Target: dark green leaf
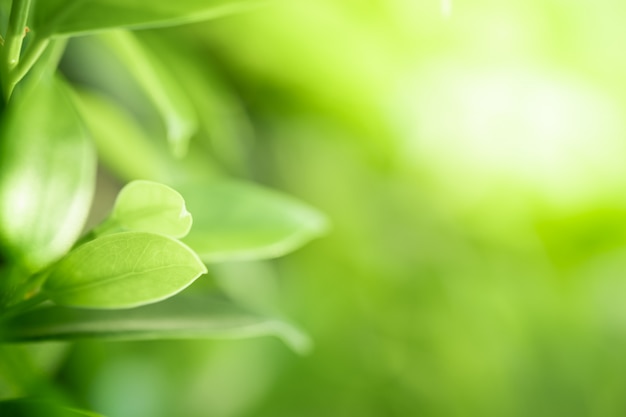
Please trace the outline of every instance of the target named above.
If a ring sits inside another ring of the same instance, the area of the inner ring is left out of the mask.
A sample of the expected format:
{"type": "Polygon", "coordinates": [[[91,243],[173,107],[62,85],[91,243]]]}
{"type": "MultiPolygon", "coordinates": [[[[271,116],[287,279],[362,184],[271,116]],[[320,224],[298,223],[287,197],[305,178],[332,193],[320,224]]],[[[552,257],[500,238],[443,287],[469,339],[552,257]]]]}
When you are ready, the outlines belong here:
{"type": "Polygon", "coordinates": [[[0,401],[0,415],[9,417],[102,417],[104,416],[89,411],[76,409],[60,405],[52,401],[25,398],[0,401]]]}
{"type": "Polygon", "coordinates": [[[181,295],[160,303],[129,310],[119,311],[84,310],[54,306],[43,307],[11,319],[4,327],[3,340],[16,342],[52,340],[73,340],[87,338],[122,340],[136,340],[218,338],[239,338],[272,335],[282,338],[292,349],[303,353],[310,349],[310,341],[307,335],[291,325],[281,320],[256,314],[228,302],[211,298],[195,297],[181,295]]]}
{"type": "Polygon", "coordinates": [[[67,306],[106,309],[129,308],[160,301],[173,295],[184,289],[202,274],[206,273],[206,269],[195,253],[178,241],[161,235],[139,232],[125,232],[108,235],[79,246],[55,265],[43,288],[44,293],[57,304],[67,306]]]}
{"type": "Polygon", "coordinates": [[[178,189],[184,197],[188,208],[194,215],[194,224],[189,234],[183,239],[205,262],[260,259],[281,256],[301,246],[313,238],[325,232],[327,225],[325,217],[314,209],[295,199],[277,192],[254,185],[232,181],[225,181],[202,186],[182,186],[178,189]]]}
{"type": "Polygon", "coordinates": [[[79,34],[121,27],[138,28],[154,27],[175,25],[204,20],[250,9],[264,3],[264,1],[254,0],[149,0],[39,0],[34,6],[34,28],[47,35],[56,35],[79,34]]]}
{"type": "Polygon", "coordinates": [[[64,86],[56,78],[46,77],[33,88],[27,88],[24,94],[14,94],[0,129],[0,222],[0,237],[7,248],[17,260],[32,270],[37,270],[52,262],[69,250],[81,232],[89,210],[94,189],[96,161],[94,149],[68,97],[64,86]]]}

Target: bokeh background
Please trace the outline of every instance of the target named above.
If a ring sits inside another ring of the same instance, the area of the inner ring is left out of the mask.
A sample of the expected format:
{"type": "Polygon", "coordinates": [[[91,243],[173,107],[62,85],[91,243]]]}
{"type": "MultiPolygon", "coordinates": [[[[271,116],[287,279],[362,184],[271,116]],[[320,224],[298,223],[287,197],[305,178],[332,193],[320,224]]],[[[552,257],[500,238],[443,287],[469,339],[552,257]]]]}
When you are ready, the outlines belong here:
{"type": "MultiPolygon", "coordinates": [[[[70,346],[52,344],[41,350],[43,356],[61,358],[50,371],[63,391],[81,405],[112,417],[198,417],[569,416],[626,416],[626,47],[626,4],[616,0],[358,0],[279,1],[254,11],[179,28],[138,32],[206,108],[203,122],[212,135],[207,145],[214,158],[202,162],[227,175],[247,179],[290,193],[325,212],[334,226],[328,235],[287,256],[273,261],[213,265],[210,275],[194,286],[219,287],[252,308],[284,314],[310,334],[316,347],[303,357],[271,337],[235,341],[83,342],[70,346]]],[[[120,83],[108,61],[79,39],[71,44],[62,69],[75,80],[100,68],[100,79],[120,83]]]]}

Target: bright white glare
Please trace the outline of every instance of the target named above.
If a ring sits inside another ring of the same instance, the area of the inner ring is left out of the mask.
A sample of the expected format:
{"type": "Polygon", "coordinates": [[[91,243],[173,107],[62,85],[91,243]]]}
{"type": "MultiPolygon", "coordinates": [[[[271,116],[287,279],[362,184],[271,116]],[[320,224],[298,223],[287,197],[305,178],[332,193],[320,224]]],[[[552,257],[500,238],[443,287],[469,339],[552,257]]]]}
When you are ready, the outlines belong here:
{"type": "Polygon", "coordinates": [[[622,142],[624,127],[621,121],[619,107],[598,91],[563,75],[510,69],[472,69],[449,65],[436,68],[431,72],[418,75],[418,86],[403,104],[413,128],[409,144],[412,156],[430,162],[434,170],[442,170],[447,181],[456,182],[459,187],[475,187],[485,190],[507,184],[511,187],[522,185],[538,191],[553,201],[569,201],[603,188],[621,184],[626,176],[626,169],[621,161],[626,153],[626,147],[622,142]]]}
{"type": "Polygon", "coordinates": [[[442,15],[446,18],[450,18],[450,17],[452,13],[452,0],[441,0],[441,11],[442,15]]]}
{"type": "MultiPolygon", "coordinates": [[[[33,178],[38,173],[32,172],[23,172],[10,179],[4,180],[12,186],[9,188],[4,188],[1,199],[12,203],[2,206],[2,217],[12,224],[11,230],[21,230],[28,227],[27,220],[37,216],[33,214],[38,208],[36,202],[37,191],[30,188],[34,183],[33,178]]],[[[20,238],[16,235],[15,238],[20,238]]]]}

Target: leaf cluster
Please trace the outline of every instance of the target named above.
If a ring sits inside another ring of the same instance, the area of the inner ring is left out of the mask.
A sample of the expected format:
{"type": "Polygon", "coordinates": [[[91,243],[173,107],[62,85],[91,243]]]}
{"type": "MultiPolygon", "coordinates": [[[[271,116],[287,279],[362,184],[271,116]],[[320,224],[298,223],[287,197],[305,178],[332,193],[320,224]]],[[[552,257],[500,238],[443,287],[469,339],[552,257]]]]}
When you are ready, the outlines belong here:
{"type": "MultiPolygon", "coordinates": [[[[258,260],[284,255],[326,230],[326,219],[314,209],[288,196],[254,184],[217,174],[198,140],[206,126],[225,126],[227,140],[237,136],[215,112],[222,101],[209,102],[193,87],[205,87],[203,78],[183,64],[170,68],[160,57],[165,50],[155,52],[147,41],[129,30],[195,22],[260,6],[256,0],[186,0],[170,1],[116,0],[0,0],[0,29],[4,35],[0,55],[1,116],[0,138],[0,343],[86,338],[131,339],[234,337],[275,334],[300,351],[308,345],[307,337],[283,320],[254,312],[223,297],[182,295],[166,301],[208,272],[207,266],[214,262],[258,260]],[[160,120],[164,129],[155,136],[134,113],[113,97],[68,81],[57,67],[71,37],[89,35],[78,40],[108,54],[121,68],[160,120]],[[87,224],[97,190],[96,183],[99,163],[126,185],[119,192],[108,217],[95,225],[87,224]],[[178,71],[188,72],[182,80],[178,71]]],[[[29,404],[0,403],[0,410],[28,408],[29,404]]]]}

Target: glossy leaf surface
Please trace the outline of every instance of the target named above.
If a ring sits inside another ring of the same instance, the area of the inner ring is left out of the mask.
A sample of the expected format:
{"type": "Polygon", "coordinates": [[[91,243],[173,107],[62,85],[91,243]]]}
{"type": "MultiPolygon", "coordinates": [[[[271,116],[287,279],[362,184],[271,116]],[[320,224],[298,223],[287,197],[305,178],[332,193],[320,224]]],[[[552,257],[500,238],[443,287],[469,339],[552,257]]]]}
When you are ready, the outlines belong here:
{"type": "Polygon", "coordinates": [[[264,2],[256,0],[179,0],[175,1],[159,0],[46,0],[37,2],[34,7],[35,29],[45,34],[59,35],[80,34],[121,27],[142,28],[168,26],[181,24],[209,19],[236,12],[247,10],[264,2]]]}
{"type": "Polygon", "coordinates": [[[256,185],[232,181],[225,181],[202,186],[179,187],[188,207],[194,215],[194,225],[188,236],[183,240],[206,262],[233,260],[247,260],[277,257],[294,250],[325,231],[327,224],[325,217],[316,210],[297,200],[277,192],[256,185]]]}
{"type": "Polygon", "coordinates": [[[46,306],[11,319],[4,327],[3,339],[16,342],[54,340],[72,340],[90,338],[121,340],[141,340],[203,338],[238,338],[271,335],[279,337],[295,350],[303,353],[310,349],[310,341],[307,335],[291,325],[281,320],[254,313],[226,301],[209,298],[181,295],[157,304],[121,311],[84,310],[55,306],[46,306]]]}
{"type": "Polygon", "coordinates": [[[36,87],[14,95],[2,122],[0,137],[0,234],[4,244],[14,257],[31,270],[37,270],[52,262],[69,250],[80,234],[89,210],[94,189],[96,162],[93,146],[87,135],[62,83],[55,78],[45,77],[36,87]]]}
{"type": "Polygon", "coordinates": [[[188,234],[192,224],[192,216],[186,209],[184,200],[178,192],[168,186],[151,181],[137,180],[126,185],[119,193],[110,217],[105,223],[103,231],[120,229],[125,231],[146,232],[156,233],[176,238],[180,238],[188,234]]]}
{"type": "Polygon", "coordinates": [[[77,248],[59,262],[52,271],[43,288],[45,294],[57,304],[66,306],[108,309],[129,308],[160,301],[177,293],[185,288],[207,270],[193,251],[178,241],[161,235],[139,232],[125,232],[108,235],[89,242],[77,248]]]}

